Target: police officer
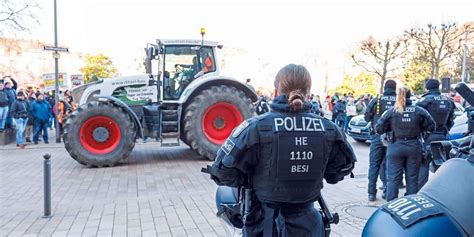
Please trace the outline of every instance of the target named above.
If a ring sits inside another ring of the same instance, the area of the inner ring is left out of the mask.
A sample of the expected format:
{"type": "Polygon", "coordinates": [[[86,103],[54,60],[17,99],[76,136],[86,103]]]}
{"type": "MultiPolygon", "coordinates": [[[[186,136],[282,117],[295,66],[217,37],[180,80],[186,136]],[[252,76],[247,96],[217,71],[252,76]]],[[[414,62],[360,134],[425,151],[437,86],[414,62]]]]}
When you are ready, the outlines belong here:
{"type": "Polygon", "coordinates": [[[376,131],[380,134],[391,132],[393,133],[393,140],[388,144],[387,151],[387,201],[390,201],[398,197],[398,188],[402,178],[403,171],[405,171],[406,185],[406,195],[415,194],[418,190],[418,176],[422,155],[422,144],[420,140],[422,134],[432,132],[435,128],[435,121],[427,111],[421,107],[412,105],[410,98],[411,94],[407,87],[402,87],[398,89],[395,106],[393,108],[386,111],[377,122],[376,127],[376,131]]]}
{"type": "MultiPolygon", "coordinates": [[[[446,140],[448,132],[454,124],[455,112],[454,114],[455,106],[453,101],[447,97],[441,94],[439,88],[440,84],[438,80],[434,79],[430,79],[425,82],[425,87],[428,91],[417,104],[419,106],[427,110],[436,122],[436,127],[434,132],[424,138],[424,142],[425,150],[429,144],[430,145],[432,141],[439,141],[446,140]]],[[[429,164],[431,159],[425,154],[421,163],[418,182],[419,188],[420,190],[428,180],[429,172],[429,164]]]]}
{"type": "Polygon", "coordinates": [[[300,65],[289,64],[278,72],[274,83],[279,95],[273,101],[270,112],[264,114],[245,121],[235,129],[225,143],[219,150],[215,162],[208,170],[216,184],[237,187],[241,184],[243,177],[248,177],[251,188],[260,206],[260,217],[253,220],[247,220],[243,228],[244,236],[277,236],[293,236],[304,237],[323,236],[324,229],[321,214],[314,207],[314,203],[318,198],[323,187],[323,177],[329,184],[335,184],[351,173],[356,159],[352,148],[339,128],[332,122],[310,112],[311,104],[305,98],[311,87],[311,77],[306,68],[300,65]]]}
{"type": "MultiPolygon", "coordinates": [[[[369,201],[376,201],[376,184],[379,174],[385,188],[386,186],[386,176],[385,167],[386,147],[382,143],[380,134],[375,133],[372,138],[370,147],[369,158],[368,185],[368,197],[369,201]]],[[[364,117],[366,122],[371,122],[374,133],[375,131],[375,125],[377,121],[384,112],[394,106],[396,98],[396,82],[393,80],[387,80],[384,85],[384,91],[382,96],[378,96],[370,101],[367,107],[364,117]]],[[[382,197],[385,198],[385,189],[382,197]]]]}

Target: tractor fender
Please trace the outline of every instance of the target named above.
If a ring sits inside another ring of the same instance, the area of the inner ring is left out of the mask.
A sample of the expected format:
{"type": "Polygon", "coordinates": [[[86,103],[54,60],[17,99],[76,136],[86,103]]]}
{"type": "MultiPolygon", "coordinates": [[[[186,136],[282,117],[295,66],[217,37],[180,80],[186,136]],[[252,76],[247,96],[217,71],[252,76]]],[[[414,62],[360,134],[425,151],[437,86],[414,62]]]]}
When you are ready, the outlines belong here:
{"type": "Polygon", "coordinates": [[[144,139],[143,128],[139,118],[133,110],[126,104],[122,101],[112,96],[95,95],[94,97],[98,99],[100,101],[109,101],[115,105],[120,107],[124,109],[133,119],[138,128],[137,133],[137,137],[144,139]]]}
{"type": "Polygon", "coordinates": [[[225,85],[232,86],[238,89],[243,91],[253,102],[256,102],[258,98],[255,91],[253,87],[247,84],[245,84],[238,80],[230,77],[220,76],[204,76],[200,78],[191,82],[186,88],[183,92],[179,100],[179,104],[183,105],[187,103],[190,98],[194,98],[199,92],[207,88],[214,86],[225,85]]]}

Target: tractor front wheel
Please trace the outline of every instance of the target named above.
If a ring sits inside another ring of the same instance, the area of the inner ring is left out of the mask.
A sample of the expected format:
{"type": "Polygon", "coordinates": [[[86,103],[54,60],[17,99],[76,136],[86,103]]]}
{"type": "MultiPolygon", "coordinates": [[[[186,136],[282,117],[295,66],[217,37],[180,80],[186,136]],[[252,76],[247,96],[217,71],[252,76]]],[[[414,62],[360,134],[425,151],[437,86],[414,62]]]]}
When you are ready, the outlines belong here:
{"type": "Polygon", "coordinates": [[[233,129],[245,120],[255,115],[255,109],[250,99],[241,91],[234,87],[221,85],[223,86],[214,86],[199,93],[185,109],[184,126],[184,133],[187,141],[193,150],[195,150],[198,154],[211,160],[215,158],[217,151],[231,133],[233,129]]]}
{"type": "Polygon", "coordinates": [[[74,159],[79,163],[91,167],[100,167],[117,165],[121,160],[127,158],[135,144],[135,125],[126,111],[110,103],[104,102],[92,101],[80,107],[72,113],[66,123],[64,130],[64,139],[65,148],[74,159]]]}

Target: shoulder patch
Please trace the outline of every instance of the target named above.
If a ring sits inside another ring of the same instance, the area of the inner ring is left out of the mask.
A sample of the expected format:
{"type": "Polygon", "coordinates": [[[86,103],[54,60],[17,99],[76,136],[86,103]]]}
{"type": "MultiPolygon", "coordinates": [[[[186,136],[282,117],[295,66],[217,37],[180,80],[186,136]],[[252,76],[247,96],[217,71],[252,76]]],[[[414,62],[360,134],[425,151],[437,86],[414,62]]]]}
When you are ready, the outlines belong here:
{"type": "Polygon", "coordinates": [[[249,126],[249,124],[247,120],[246,120],[242,122],[235,130],[232,135],[232,137],[237,138],[242,132],[243,131],[249,126]]]}
{"type": "Polygon", "coordinates": [[[235,146],[235,144],[231,139],[227,139],[225,143],[223,144],[221,148],[227,156],[228,155],[229,155],[235,146]]]}

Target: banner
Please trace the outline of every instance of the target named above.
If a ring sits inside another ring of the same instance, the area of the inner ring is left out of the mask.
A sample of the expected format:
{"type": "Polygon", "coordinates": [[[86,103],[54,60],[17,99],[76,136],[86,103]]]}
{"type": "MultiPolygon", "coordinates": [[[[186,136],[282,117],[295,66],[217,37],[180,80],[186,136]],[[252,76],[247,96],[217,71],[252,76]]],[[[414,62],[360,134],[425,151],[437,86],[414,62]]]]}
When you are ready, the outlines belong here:
{"type": "Polygon", "coordinates": [[[76,87],[77,86],[83,85],[84,84],[83,79],[83,75],[81,74],[72,74],[74,75],[70,75],[71,87],[72,88],[76,87]]]}
{"type": "MultiPolygon", "coordinates": [[[[50,91],[55,90],[55,74],[53,73],[49,73],[47,74],[43,74],[42,77],[44,84],[44,90],[46,91],[50,91]]],[[[64,86],[64,79],[66,75],[66,73],[59,73],[58,76],[59,86],[60,88],[64,86]]]]}
{"type": "Polygon", "coordinates": [[[150,99],[158,97],[157,96],[157,90],[156,86],[146,86],[142,87],[125,87],[127,99],[131,101],[141,101],[150,99]]]}

